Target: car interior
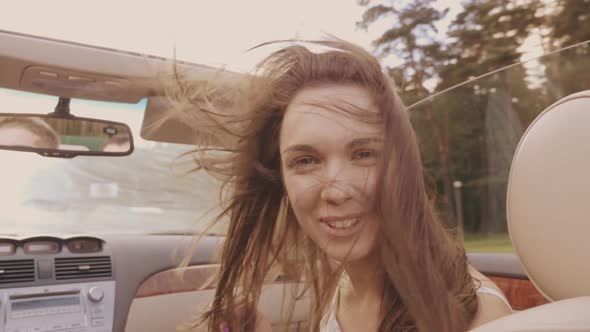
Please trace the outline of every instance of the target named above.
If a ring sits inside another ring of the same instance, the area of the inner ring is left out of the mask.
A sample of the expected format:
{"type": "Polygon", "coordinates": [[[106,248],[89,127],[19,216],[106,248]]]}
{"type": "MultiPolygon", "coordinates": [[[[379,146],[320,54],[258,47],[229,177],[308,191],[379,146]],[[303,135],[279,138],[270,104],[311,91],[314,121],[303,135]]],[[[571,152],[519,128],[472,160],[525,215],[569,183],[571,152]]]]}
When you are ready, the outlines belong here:
{"type": "MultiPolygon", "coordinates": [[[[224,239],[222,231],[203,233],[196,242],[197,229],[125,232],[114,223],[107,229],[75,228],[39,233],[21,232],[16,220],[13,228],[0,230],[0,332],[83,331],[106,332],[161,332],[187,328],[212,300],[217,269],[217,251],[224,239]]],[[[590,211],[587,199],[590,195],[590,133],[587,129],[590,117],[590,85],[579,84],[576,93],[557,94],[551,104],[537,105],[536,118],[520,138],[510,169],[506,204],[508,225],[514,253],[467,253],[470,264],[495,282],[503,290],[515,313],[480,327],[475,331],[590,331],[590,265],[587,260],[590,211]]],[[[83,163],[94,164],[93,175],[103,183],[90,188],[91,193],[110,202],[127,192],[100,177],[100,172],[115,164],[135,169],[146,163],[133,160],[149,143],[166,148],[158,162],[171,163],[183,152],[198,144],[202,137],[183,121],[182,115],[169,116],[159,83],[161,78],[178,70],[191,79],[204,82],[221,74],[229,83],[236,73],[202,65],[119,50],[0,30],[0,89],[50,97],[59,105],[55,109],[26,109],[20,113],[54,114],[71,100],[68,116],[75,119],[80,106],[74,104],[75,99],[141,106],[139,127],[127,126],[124,119],[97,112],[91,116],[110,125],[101,129],[100,135],[133,131],[124,150],[110,154],[103,149],[98,158],[86,150],[66,149],[67,153],[49,155],[34,149],[11,151],[11,155],[39,152],[39,159],[60,158],[60,165],[83,163]]],[[[280,322],[286,304],[291,299],[294,282],[279,278],[264,289],[259,308],[275,325],[280,322]]],[[[306,320],[306,298],[298,299],[290,327],[294,331],[303,330],[306,320]]],[[[191,181],[180,194],[201,189],[203,196],[187,196],[187,202],[207,196],[212,203],[218,196],[209,188],[198,188],[191,181]]],[[[431,107],[445,96],[434,96],[410,107],[412,113],[431,107]]],[[[132,207],[137,211],[172,220],[177,215],[162,213],[150,207],[132,207]]],[[[474,88],[479,82],[471,81],[456,89],[474,88]]],[[[151,179],[140,178],[136,184],[138,188],[151,179]]],[[[66,181],[54,188],[70,188],[66,181]]],[[[14,109],[2,109],[8,113],[19,112],[14,109]]],[[[47,209],[59,209],[52,204],[47,209]]]]}

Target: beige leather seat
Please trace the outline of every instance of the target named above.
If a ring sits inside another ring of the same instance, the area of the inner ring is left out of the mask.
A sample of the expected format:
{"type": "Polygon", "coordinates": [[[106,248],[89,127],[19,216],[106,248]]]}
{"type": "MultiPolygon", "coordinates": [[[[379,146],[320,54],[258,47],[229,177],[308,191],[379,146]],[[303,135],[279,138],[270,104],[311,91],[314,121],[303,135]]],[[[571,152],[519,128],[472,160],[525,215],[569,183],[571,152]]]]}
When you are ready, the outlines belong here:
{"type": "Polygon", "coordinates": [[[504,331],[511,332],[520,331],[590,331],[590,90],[568,96],[547,108],[531,125],[522,137],[514,156],[508,185],[507,208],[509,232],[516,252],[530,279],[538,289],[551,303],[516,313],[476,328],[473,332],[504,331]]]}

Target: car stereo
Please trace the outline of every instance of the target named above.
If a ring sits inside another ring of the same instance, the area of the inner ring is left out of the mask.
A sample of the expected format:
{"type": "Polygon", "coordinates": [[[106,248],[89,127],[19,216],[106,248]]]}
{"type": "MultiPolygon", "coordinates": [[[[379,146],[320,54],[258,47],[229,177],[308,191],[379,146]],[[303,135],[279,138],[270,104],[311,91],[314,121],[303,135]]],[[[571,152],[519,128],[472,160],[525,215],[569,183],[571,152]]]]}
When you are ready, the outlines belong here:
{"type": "Polygon", "coordinates": [[[112,260],[112,254],[106,243],[101,239],[89,236],[70,236],[63,238],[47,235],[16,238],[5,236],[0,238],[0,254],[0,332],[112,332],[114,319],[115,289],[115,281],[112,260]]]}
{"type": "Polygon", "coordinates": [[[112,332],[114,307],[115,281],[103,281],[98,282],[32,287],[0,289],[0,321],[3,322],[0,332],[47,332],[51,331],[68,332],[112,332]]]}

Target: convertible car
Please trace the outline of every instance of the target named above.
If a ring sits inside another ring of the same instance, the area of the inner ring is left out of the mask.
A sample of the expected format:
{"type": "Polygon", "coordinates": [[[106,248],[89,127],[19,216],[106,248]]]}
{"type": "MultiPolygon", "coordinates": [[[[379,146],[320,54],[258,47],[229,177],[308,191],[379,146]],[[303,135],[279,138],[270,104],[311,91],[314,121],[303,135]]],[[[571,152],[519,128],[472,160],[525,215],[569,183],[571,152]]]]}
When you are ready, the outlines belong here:
{"type": "MultiPolygon", "coordinates": [[[[168,115],[158,79],[179,70],[189,79],[205,81],[222,76],[227,83],[237,74],[206,66],[118,50],[10,32],[0,32],[0,118],[2,212],[0,226],[0,332],[66,331],[123,332],[175,331],[187,327],[212,299],[217,267],[216,252],[224,238],[223,226],[207,228],[207,222],[216,210],[219,183],[203,174],[187,172],[187,161],[180,156],[198,146],[200,138],[180,116],[168,115]],[[46,135],[57,138],[53,147],[10,143],[26,136],[7,125],[17,118],[37,126],[42,118],[55,132],[46,135]]],[[[467,252],[472,265],[494,281],[503,290],[516,313],[481,327],[477,331],[590,331],[590,264],[588,260],[590,221],[590,156],[590,61],[590,41],[469,80],[409,106],[424,149],[436,149],[437,143],[429,133],[436,118],[459,130],[449,131],[452,150],[482,154],[480,164],[462,163],[464,178],[455,180],[455,214],[461,219],[473,218],[501,220],[493,227],[509,230],[512,243],[503,254],[474,249],[467,252]]],[[[281,311],[293,282],[280,277],[265,288],[259,307],[274,324],[281,322],[281,311]]],[[[303,330],[306,320],[306,301],[298,301],[291,323],[292,330],[303,330]]],[[[425,160],[427,165],[441,163],[441,159],[425,160]]]]}

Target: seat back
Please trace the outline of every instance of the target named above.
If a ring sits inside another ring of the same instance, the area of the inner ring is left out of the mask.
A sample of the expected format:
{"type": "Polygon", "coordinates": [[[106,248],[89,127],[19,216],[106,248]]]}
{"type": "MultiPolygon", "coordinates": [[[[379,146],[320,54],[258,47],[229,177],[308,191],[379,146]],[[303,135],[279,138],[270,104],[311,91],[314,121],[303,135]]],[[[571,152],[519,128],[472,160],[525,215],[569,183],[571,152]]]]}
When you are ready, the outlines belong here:
{"type": "Polygon", "coordinates": [[[508,227],[515,251],[531,281],[546,298],[554,302],[499,319],[474,330],[478,332],[495,331],[590,331],[590,206],[590,91],[584,91],[566,97],[552,105],[539,115],[523,135],[516,150],[510,172],[507,197],[507,211],[508,227]]]}

